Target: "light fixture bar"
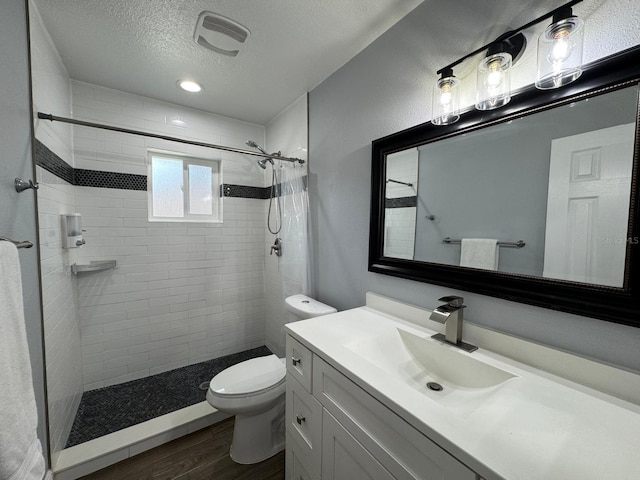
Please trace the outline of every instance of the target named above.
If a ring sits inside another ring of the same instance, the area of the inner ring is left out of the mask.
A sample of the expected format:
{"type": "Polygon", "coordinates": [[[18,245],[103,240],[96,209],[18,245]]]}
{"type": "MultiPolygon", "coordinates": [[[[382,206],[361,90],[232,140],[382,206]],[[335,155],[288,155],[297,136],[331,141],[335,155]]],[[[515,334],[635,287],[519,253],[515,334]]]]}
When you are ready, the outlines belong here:
{"type": "Polygon", "coordinates": [[[463,62],[465,60],[486,50],[496,42],[505,41],[521,32],[522,31],[547,19],[552,17],[557,13],[567,8],[570,8],[577,4],[582,2],[584,0],[571,0],[571,1],[537,18],[518,28],[506,33],[489,43],[477,49],[446,66],[436,72],[439,76],[443,71],[449,70],[463,62]]]}

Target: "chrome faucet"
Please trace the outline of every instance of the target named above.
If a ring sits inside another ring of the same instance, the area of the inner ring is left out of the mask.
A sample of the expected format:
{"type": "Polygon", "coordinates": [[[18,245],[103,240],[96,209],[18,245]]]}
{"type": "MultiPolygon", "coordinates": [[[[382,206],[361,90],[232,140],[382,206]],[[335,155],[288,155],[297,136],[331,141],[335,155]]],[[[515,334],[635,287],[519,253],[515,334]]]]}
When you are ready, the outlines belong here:
{"type": "Polygon", "coordinates": [[[463,298],[456,296],[446,296],[439,299],[439,301],[448,302],[438,307],[431,312],[430,319],[445,325],[445,334],[434,334],[432,338],[454,345],[466,351],[471,352],[479,348],[475,346],[462,341],[463,315],[463,309],[467,307],[463,303],[463,298]]]}

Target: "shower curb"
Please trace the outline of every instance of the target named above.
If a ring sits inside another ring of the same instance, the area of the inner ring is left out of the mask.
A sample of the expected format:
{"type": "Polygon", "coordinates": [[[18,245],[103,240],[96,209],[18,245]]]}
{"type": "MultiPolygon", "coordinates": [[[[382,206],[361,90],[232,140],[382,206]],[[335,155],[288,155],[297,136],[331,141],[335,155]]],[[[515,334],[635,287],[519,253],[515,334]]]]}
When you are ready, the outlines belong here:
{"type": "Polygon", "coordinates": [[[138,424],[63,450],[52,455],[52,468],[54,475],[54,480],[74,480],[158,446],[219,422],[231,416],[213,408],[208,402],[204,401],[199,403],[138,424]]]}

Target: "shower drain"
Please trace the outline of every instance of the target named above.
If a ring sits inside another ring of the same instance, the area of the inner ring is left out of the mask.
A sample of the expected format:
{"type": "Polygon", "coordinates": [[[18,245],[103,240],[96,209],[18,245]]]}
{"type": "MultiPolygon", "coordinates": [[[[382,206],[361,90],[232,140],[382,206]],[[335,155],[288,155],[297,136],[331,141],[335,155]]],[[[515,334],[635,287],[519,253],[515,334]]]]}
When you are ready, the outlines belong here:
{"type": "Polygon", "coordinates": [[[206,391],[207,391],[209,387],[209,382],[205,381],[205,382],[200,383],[198,388],[201,390],[206,391]]]}
{"type": "Polygon", "coordinates": [[[443,389],[442,385],[438,384],[440,383],[433,382],[429,382],[425,385],[431,390],[436,391],[442,391],[443,389]]]}

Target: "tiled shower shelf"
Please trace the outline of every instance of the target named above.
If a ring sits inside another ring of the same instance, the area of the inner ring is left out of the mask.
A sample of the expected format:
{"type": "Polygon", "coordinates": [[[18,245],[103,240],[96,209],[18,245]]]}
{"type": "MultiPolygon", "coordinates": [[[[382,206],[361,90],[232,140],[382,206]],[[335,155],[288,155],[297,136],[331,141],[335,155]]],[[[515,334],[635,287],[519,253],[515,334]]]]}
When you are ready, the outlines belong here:
{"type": "Polygon", "coordinates": [[[88,264],[74,264],[70,267],[73,274],[83,273],[88,272],[93,272],[111,269],[112,268],[116,268],[117,264],[117,260],[107,260],[103,261],[93,261],[88,264]]]}

